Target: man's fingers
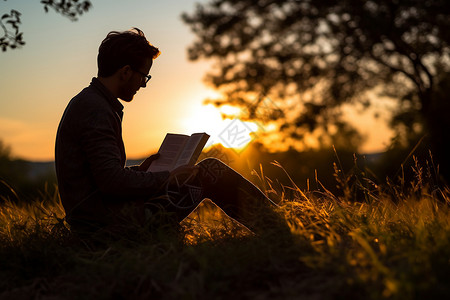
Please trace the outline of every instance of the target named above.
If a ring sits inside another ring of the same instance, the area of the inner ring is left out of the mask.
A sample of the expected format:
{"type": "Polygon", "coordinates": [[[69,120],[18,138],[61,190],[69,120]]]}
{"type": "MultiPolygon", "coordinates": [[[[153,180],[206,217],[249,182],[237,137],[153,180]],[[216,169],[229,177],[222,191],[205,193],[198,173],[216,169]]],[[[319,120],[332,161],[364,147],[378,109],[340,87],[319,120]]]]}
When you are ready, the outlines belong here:
{"type": "Polygon", "coordinates": [[[160,153],[156,153],[156,154],[151,155],[143,161],[139,167],[139,170],[143,171],[147,171],[147,170],[150,166],[152,162],[156,160],[160,155],[160,153]]]}
{"type": "Polygon", "coordinates": [[[146,159],[152,161],[156,159],[160,156],[160,153],[156,153],[156,154],[151,155],[146,159]]]}

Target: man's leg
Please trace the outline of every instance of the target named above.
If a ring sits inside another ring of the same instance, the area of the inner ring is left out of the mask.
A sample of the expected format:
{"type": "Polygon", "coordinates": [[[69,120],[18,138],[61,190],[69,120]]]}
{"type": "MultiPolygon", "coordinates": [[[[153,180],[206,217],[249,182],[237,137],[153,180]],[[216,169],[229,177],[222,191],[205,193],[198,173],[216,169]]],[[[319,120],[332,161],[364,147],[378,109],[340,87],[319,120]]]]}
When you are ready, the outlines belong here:
{"type": "Polygon", "coordinates": [[[286,223],[274,209],[279,206],[269,199],[261,190],[230,167],[219,160],[213,158],[209,158],[197,163],[200,168],[199,173],[196,178],[202,188],[202,198],[208,198],[223,210],[227,215],[236,220],[256,233],[265,232],[269,229],[279,226],[287,228],[286,223]]]}
{"type": "Polygon", "coordinates": [[[290,232],[285,220],[275,210],[278,206],[266,196],[261,190],[230,167],[219,160],[214,158],[207,158],[198,163],[199,171],[197,175],[193,176],[179,176],[183,179],[173,178],[168,186],[166,193],[157,202],[154,198],[147,204],[157,204],[164,208],[167,213],[174,215],[176,222],[180,222],[192,212],[199,204],[203,199],[208,198],[225,212],[230,217],[234,219],[256,233],[266,233],[272,230],[281,231],[286,233],[290,232]]]}

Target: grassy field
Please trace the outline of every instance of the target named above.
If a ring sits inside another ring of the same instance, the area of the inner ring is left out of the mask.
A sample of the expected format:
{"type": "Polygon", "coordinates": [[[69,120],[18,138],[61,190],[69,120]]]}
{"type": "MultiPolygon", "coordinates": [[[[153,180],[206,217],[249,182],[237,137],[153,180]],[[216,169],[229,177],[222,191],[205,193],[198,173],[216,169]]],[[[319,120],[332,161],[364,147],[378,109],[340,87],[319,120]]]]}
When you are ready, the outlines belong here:
{"type": "Polygon", "coordinates": [[[40,202],[23,206],[4,201],[0,209],[0,299],[13,299],[41,298],[50,299],[292,299],[450,299],[450,188],[436,184],[431,171],[416,164],[414,181],[406,182],[401,179],[395,184],[389,181],[381,185],[374,184],[364,172],[343,172],[336,167],[336,179],[342,193],[337,195],[331,193],[317,181],[317,190],[301,190],[296,185],[276,187],[275,181],[265,178],[261,170],[257,175],[261,180],[261,186],[272,197],[278,199],[280,206],[276,211],[289,224],[290,234],[283,234],[275,224],[262,235],[255,235],[229,218],[209,201],[205,201],[183,222],[180,230],[170,226],[156,227],[152,222],[145,227],[130,228],[120,237],[97,236],[92,238],[95,242],[89,242],[73,237],[63,219],[64,213],[57,195],[43,194],[40,202]]]}

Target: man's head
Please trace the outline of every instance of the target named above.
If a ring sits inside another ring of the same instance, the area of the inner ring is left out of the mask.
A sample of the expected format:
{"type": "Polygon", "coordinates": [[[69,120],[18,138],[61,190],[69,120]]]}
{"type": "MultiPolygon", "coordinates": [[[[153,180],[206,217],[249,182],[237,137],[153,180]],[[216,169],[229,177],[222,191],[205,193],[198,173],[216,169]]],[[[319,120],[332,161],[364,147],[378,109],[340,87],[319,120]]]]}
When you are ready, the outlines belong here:
{"type": "Polygon", "coordinates": [[[148,79],[146,77],[152,65],[153,59],[159,56],[160,51],[148,42],[143,32],[137,28],[133,28],[133,30],[122,32],[113,31],[109,33],[100,46],[97,59],[98,67],[98,77],[103,78],[112,79],[114,83],[114,91],[117,97],[125,101],[131,101],[134,95],[140,87],[145,87],[148,79]]]}

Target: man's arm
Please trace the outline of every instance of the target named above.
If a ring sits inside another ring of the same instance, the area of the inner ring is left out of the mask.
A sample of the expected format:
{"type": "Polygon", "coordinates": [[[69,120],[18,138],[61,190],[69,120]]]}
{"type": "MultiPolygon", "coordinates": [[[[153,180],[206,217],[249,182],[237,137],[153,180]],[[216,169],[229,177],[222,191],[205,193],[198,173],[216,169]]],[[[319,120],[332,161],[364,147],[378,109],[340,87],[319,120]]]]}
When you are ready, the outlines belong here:
{"type": "Polygon", "coordinates": [[[116,196],[144,196],[153,194],[162,188],[169,176],[169,172],[161,172],[149,173],[125,168],[122,164],[121,151],[124,151],[118,143],[122,141],[121,138],[120,121],[116,119],[115,115],[109,114],[102,110],[91,112],[86,123],[87,128],[83,131],[82,138],[82,146],[85,152],[91,168],[94,179],[101,191],[106,194],[110,194],[116,196]]]}

